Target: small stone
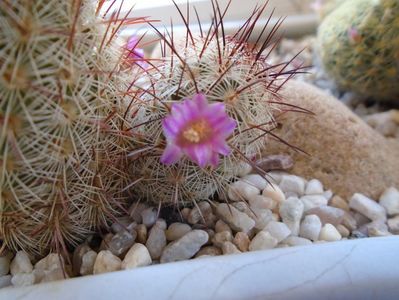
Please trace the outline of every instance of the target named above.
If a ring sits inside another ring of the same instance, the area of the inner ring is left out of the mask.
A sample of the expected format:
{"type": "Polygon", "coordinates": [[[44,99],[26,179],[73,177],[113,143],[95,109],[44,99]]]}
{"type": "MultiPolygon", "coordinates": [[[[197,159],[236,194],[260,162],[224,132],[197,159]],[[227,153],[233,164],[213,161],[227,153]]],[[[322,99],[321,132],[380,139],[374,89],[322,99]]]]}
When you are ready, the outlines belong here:
{"type": "Polygon", "coordinates": [[[91,248],[85,243],[76,247],[74,251],[72,261],[73,272],[76,276],[77,275],[79,274],[82,262],[82,259],[85,253],[91,251],[91,248]]]}
{"type": "MultiPolygon", "coordinates": [[[[126,217],[121,217],[117,219],[117,221],[112,224],[111,227],[112,232],[116,234],[117,233],[128,229],[126,228],[133,223],[133,219],[129,216],[124,216],[126,217]]],[[[132,227],[134,227],[133,225],[132,227]]]]}
{"type": "Polygon", "coordinates": [[[288,192],[292,192],[300,196],[304,195],[305,189],[305,180],[300,177],[293,175],[286,175],[282,177],[282,178],[279,186],[284,193],[288,192]]]}
{"type": "Polygon", "coordinates": [[[98,274],[116,271],[121,269],[121,259],[113,254],[112,253],[111,251],[107,250],[103,250],[98,253],[98,254],[95,261],[93,269],[93,274],[98,274]]]}
{"type": "Polygon", "coordinates": [[[359,227],[359,231],[363,232],[369,236],[370,237],[384,236],[391,235],[388,231],[388,227],[384,222],[380,221],[374,221],[364,225],[360,228],[359,227]],[[364,226],[367,229],[365,230],[364,231],[364,226]]]}
{"type": "Polygon", "coordinates": [[[232,231],[230,227],[223,221],[219,219],[216,223],[215,226],[215,230],[216,234],[217,232],[230,231],[228,232],[232,233],[232,231]]]}
{"type": "Polygon", "coordinates": [[[253,209],[252,211],[250,210],[247,211],[247,214],[255,220],[255,229],[261,230],[265,228],[265,227],[269,222],[273,220],[273,214],[271,210],[267,209],[253,209]]]}
{"type": "Polygon", "coordinates": [[[35,283],[35,278],[34,274],[30,273],[16,273],[16,274],[12,276],[11,281],[12,285],[18,287],[31,285],[35,283]]]}
{"type": "Polygon", "coordinates": [[[272,210],[276,208],[277,206],[277,201],[276,201],[269,197],[266,197],[262,195],[255,195],[248,200],[250,207],[256,209],[268,209],[272,210]]]}
{"type": "Polygon", "coordinates": [[[6,256],[0,256],[0,277],[8,274],[10,269],[10,256],[8,255],[4,255],[6,256]]]}
{"type": "Polygon", "coordinates": [[[51,270],[48,271],[44,271],[44,275],[40,281],[40,283],[50,282],[54,281],[63,280],[69,278],[67,274],[60,268],[51,270]]]}
{"type": "Polygon", "coordinates": [[[317,215],[320,219],[323,225],[327,223],[329,223],[335,226],[342,223],[345,213],[345,211],[341,209],[329,206],[320,206],[311,209],[306,212],[306,214],[313,215],[317,215]]]}
{"type": "Polygon", "coordinates": [[[317,179],[313,179],[309,181],[308,181],[305,188],[305,194],[308,195],[316,195],[323,194],[324,191],[322,183],[318,180],[317,179]]]}
{"type": "Polygon", "coordinates": [[[380,205],[384,207],[386,211],[389,216],[393,216],[399,214],[399,192],[396,188],[390,187],[384,191],[379,200],[380,205]]]}
{"type": "Polygon", "coordinates": [[[10,275],[3,275],[5,276],[0,276],[0,289],[8,286],[12,285],[11,278],[12,280],[12,276],[10,275]]]}
{"type": "Polygon", "coordinates": [[[157,220],[157,209],[153,208],[154,207],[150,207],[145,209],[141,212],[142,222],[147,228],[148,228],[154,225],[157,220]]]}
{"type": "Polygon", "coordinates": [[[337,241],[341,240],[342,236],[341,235],[335,227],[334,225],[327,223],[322,228],[320,232],[319,238],[320,240],[329,241],[337,241]]]}
{"type": "Polygon", "coordinates": [[[202,245],[204,245],[208,240],[208,235],[205,231],[201,230],[192,230],[178,240],[172,242],[166,246],[162,253],[161,260],[160,258],[161,263],[165,263],[169,262],[185,260],[190,258],[194,256],[198,252],[202,245]]]}
{"type": "Polygon", "coordinates": [[[204,245],[210,245],[212,244],[212,240],[215,234],[215,231],[209,228],[205,228],[207,229],[203,229],[207,232],[209,239],[208,237],[208,242],[204,245]]]}
{"type": "Polygon", "coordinates": [[[233,237],[231,232],[227,231],[222,231],[224,232],[219,232],[215,233],[214,237],[212,239],[212,243],[216,246],[220,248],[222,247],[223,243],[227,241],[230,242],[233,240],[233,237]]]}
{"type": "Polygon", "coordinates": [[[233,240],[233,242],[241,252],[247,252],[250,242],[250,240],[247,234],[243,232],[237,232],[233,240]]]}
{"type": "Polygon", "coordinates": [[[303,220],[302,222],[301,222],[299,235],[304,238],[314,241],[317,241],[319,237],[322,226],[320,219],[317,215],[307,215],[303,220]]]}
{"type": "Polygon", "coordinates": [[[311,245],[312,243],[310,240],[302,237],[292,236],[290,236],[281,242],[290,246],[300,246],[311,245]]]}
{"type": "Polygon", "coordinates": [[[183,208],[180,212],[182,217],[184,221],[187,221],[191,211],[191,209],[186,207],[187,208],[183,208]]]}
{"type": "Polygon", "coordinates": [[[358,226],[357,222],[353,215],[351,213],[347,212],[345,212],[344,217],[342,221],[342,225],[343,225],[351,231],[355,230],[358,226]]]}
{"type": "Polygon", "coordinates": [[[283,192],[277,184],[268,184],[266,188],[262,191],[262,195],[266,197],[270,198],[275,201],[279,204],[286,200],[286,198],[283,192]]]}
{"type": "Polygon", "coordinates": [[[121,267],[123,270],[127,269],[131,269],[144,266],[151,265],[152,261],[150,254],[148,250],[145,246],[145,245],[139,243],[135,243],[129,250],[126,255],[122,263],[121,267]]]}
{"type": "Polygon", "coordinates": [[[167,241],[174,241],[180,238],[190,231],[191,231],[191,227],[187,224],[183,223],[172,223],[166,231],[165,233],[167,241]]]}
{"type": "Polygon", "coordinates": [[[111,240],[113,236],[113,234],[111,233],[107,233],[102,240],[99,248],[99,251],[103,250],[107,250],[108,248],[109,243],[111,240]]]}
{"type": "Polygon", "coordinates": [[[255,251],[262,250],[271,249],[277,246],[278,242],[276,238],[272,236],[269,232],[263,231],[259,231],[261,232],[257,233],[250,243],[249,247],[249,251],[255,251]]]}
{"type": "Polygon", "coordinates": [[[222,255],[222,251],[220,248],[213,246],[208,246],[201,248],[195,256],[195,257],[206,256],[217,256],[222,255]]]}
{"type": "Polygon", "coordinates": [[[262,158],[256,161],[256,165],[263,170],[269,172],[267,171],[276,170],[286,170],[292,168],[293,164],[294,164],[292,159],[291,156],[287,155],[269,155],[267,156],[262,158]]]}
{"type": "Polygon", "coordinates": [[[238,210],[234,207],[225,203],[221,203],[217,205],[216,210],[217,215],[225,222],[235,231],[249,232],[255,225],[255,221],[246,214],[238,210]]]}
{"type": "Polygon", "coordinates": [[[351,211],[351,214],[355,220],[357,224],[357,227],[360,227],[371,222],[373,220],[371,220],[362,214],[358,212],[352,213],[351,211]]]}
{"type": "Polygon", "coordinates": [[[221,248],[223,253],[223,255],[236,254],[242,253],[241,251],[237,249],[237,247],[231,242],[227,241],[223,243],[221,248]]]}
{"type": "Polygon", "coordinates": [[[328,201],[330,201],[333,196],[333,192],[330,190],[328,190],[324,192],[323,195],[327,200],[328,201]]]}
{"type": "Polygon", "coordinates": [[[212,209],[210,205],[207,201],[201,201],[192,209],[187,219],[188,223],[192,224],[196,224],[200,222],[200,223],[205,224],[209,218],[212,213],[212,209]]]}
{"type": "Polygon", "coordinates": [[[350,210],[348,203],[341,197],[337,195],[334,195],[330,201],[329,205],[333,207],[339,208],[343,210],[348,211],[350,210]]]}
{"type": "Polygon", "coordinates": [[[264,229],[265,230],[271,234],[274,238],[276,238],[278,243],[279,243],[288,237],[291,233],[290,229],[287,226],[287,225],[281,222],[270,221],[266,226],[264,229]]]}
{"type": "Polygon", "coordinates": [[[304,195],[306,196],[302,196],[300,199],[304,205],[304,211],[306,212],[311,209],[314,208],[327,205],[328,201],[323,195],[304,195]]]}
{"type": "Polygon", "coordinates": [[[350,232],[346,227],[341,224],[338,224],[336,227],[336,228],[343,238],[346,238],[350,236],[350,232]]]}
{"type": "Polygon", "coordinates": [[[110,241],[109,242],[108,247],[107,249],[111,251],[114,255],[119,256],[123,254],[134,244],[137,234],[135,230],[133,230],[130,232],[123,230],[114,235],[110,241]]]}
{"type": "Polygon", "coordinates": [[[143,203],[136,202],[131,205],[129,209],[129,214],[133,221],[137,223],[137,224],[142,223],[142,216],[141,214],[143,211],[149,207],[143,203]]]}
{"type": "Polygon", "coordinates": [[[355,193],[352,197],[349,203],[350,208],[362,214],[367,217],[373,221],[379,220],[386,221],[386,212],[384,208],[376,202],[361,194],[357,193],[355,193]]]}
{"type": "Polygon", "coordinates": [[[387,223],[389,230],[392,234],[399,235],[399,216],[396,216],[396,217],[389,219],[388,219],[387,223]]]}
{"type": "Polygon", "coordinates": [[[165,220],[160,218],[159,218],[154,225],[155,226],[156,226],[160,228],[165,231],[166,231],[168,225],[167,224],[165,220]]]}
{"type": "Polygon", "coordinates": [[[50,254],[38,261],[35,265],[35,270],[52,271],[57,269],[61,269],[61,270],[65,267],[64,260],[62,256],[56,253],[50,253],[50,254]]]}
{"type": "Polygon", "coordinates": [[[48,272],[50,271],[38,270],[40,269],[35,269],[32,271],[32,275],[33,274],[35,278],[35,283],[34,281],[35,285],[37,283],[43,282],[42,281],[46,275],[47,271],[48,272]]]}
{"type": "Polygon", "coordinates": [[[243,177],[251,173],[252,171],[252,165],[246,162],[243,162],[239,164],[236,170],[236,173],[238,177],[243,177]]]}
{"type": "Polygon", "coordinates": [[[255,195],[259,195],[260,194],[260,190],[256,187],[245,182],[238,180],[240,181],[233,182],[228,188],[228,196],[231,201],[246,201],[250,198],[255,195]]]}
{"type": "Polygon", "coordinates": [[[161,256],[161,254],[167,243],[166,239],[165,230],[163,229],[159,226],[156,225],[151,228],[146,244],[145,244],[150,254],[152,259],[155,260],[159,259],[161,256]]]}
{"type": "Polygon", "coordinates": [[[241,181],[245,182],[255,187],[261,191],[265,189],[268,184],[268,183],[265,178],[264,178],[258,174],[249,174],[242,178],[241,181]]]}
{"type": "Polygon", "coordinates": [[[268,176],[272,182],[272,183],[277,185],[280,184],[281,181],[283,176],[288,175],[289,175],[288,173],[281,171],[272,171],[267,173],[268,176]]]}
{"type": "Polygon", "coordinates": [[[82,275],[89,275],[93,274],[93,270],[97,254],[95,251],[90,250],[84,254],[82,258],[82,262],[79,273],[82,275]]]}
{"type": "Polygon", "coordinates": [[[148,234],[147,227],[143,224],[138,224],[135,229],[137,234],[136,241],[137,242],[143,244],[145,244],[147,240],[147,232],[148,234]]]}
{"type": "Polygon", "coordinates": [[[361,232],[358,230],[354,230],[353,232],[352,230],[351,237],[356,238],[366,238],[368,237],[367,234],[365,234],[361,232]]]}
{"type": "Polygon", "coordinates": [[[300,221],[302,217],[304,209],[304,206],[302,202],[297,198],[288,198],[287,200],[282,203],[281,203],[279,211],[281,217],[284,223],[288,226],[291,231],[292,234],[296,236],[299,233],[300,221]]]}
{"type": "MultiPolygon", "coordinates": [[[[14,275],[22,273],[31,273],[33,269],[32,263],[31,262],[27,254],[23,251],[18,251],[15,256],[10,265],[10,272],[13,276],[14,275]]],[[[21,277],[21,281],[22,279],[24,277],[21,277]]]]}

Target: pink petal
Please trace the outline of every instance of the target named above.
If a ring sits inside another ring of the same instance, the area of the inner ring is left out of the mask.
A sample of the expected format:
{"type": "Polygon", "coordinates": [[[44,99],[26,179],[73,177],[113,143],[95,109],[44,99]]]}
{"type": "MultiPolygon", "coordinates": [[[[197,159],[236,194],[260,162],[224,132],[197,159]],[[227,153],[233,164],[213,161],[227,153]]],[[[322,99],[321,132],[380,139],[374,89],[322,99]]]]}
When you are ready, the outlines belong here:
{"type": "Polygon", "coordinates": [[[161,162],[167,165],[170,165],[175,163],[181,158],[183,154],[180,148],[173,144],[168,144],[163,153],[160,159],[161,162]]]}
{"type": "Polygon", "coordinates": [[[201,112],[208,108],[208,103],[206,98],[204,94],[200,93],[198,94],[197,94],[193,97],[193,101],[196,105],[197,108],[199,112],[201,112]]]}
{"type": "Polygon", "coordinates": [[[196,145],[192,147],[191,147],[186,150],[187,155],[191,158],[190,159],[197,163],[200,167],[204,167],[209,163],[212,153],[211,148],[207,145],[196,145]]]}
{"type": "Polygon", "coordinates": [[[223,140],[223,141],[214,142],[213,145],[213,151],[217,153],[219,153],[225,156],[229,154],[230,154],[231,150],[227,143],[223,140]]]}
{"type": "Polygon", "coordinates": [[[174,138],[176,137],[181,129],[184,125],[184,121],[178,118],[168,117],[163,120],[162,119],[162,124],[164,132],[165,135],[167,139],[174,138]]]}
{"type": "Polygon", "coordinates": [[[217,152],[212,152],[211,158],[210,159],[210,163],[213,167],[217,167],[219,163],[219,156],[217,152]]]}

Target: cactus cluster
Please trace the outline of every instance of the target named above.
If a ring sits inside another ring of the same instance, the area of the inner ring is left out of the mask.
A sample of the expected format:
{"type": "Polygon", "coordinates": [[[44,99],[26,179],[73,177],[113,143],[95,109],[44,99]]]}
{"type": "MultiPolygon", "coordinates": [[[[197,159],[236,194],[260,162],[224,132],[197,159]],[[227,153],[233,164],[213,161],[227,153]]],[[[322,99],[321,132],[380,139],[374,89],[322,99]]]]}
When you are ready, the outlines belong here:
{"type": "MultiPolygon", "coordinates": [[[[267,64],[267,55],[275,48],[272,39],[281,22],[276,23],[270,31],[266,31],[267,24],[259,36],[253,36],[253,29],[265,9],[265,5],[258,7],[242,27],[229,37],[225,35],[223,21],[227,8],[222,11],[216,2],[212,2],[214,8],[213,23],[209,30],[204,30],[199,23],[199,31],[193,31],[188,25],[186,37],[182,39],[176,39],[173,31],[162,33],[154,27],[161,40],[162,59],[154,60],[149,69],[142,71],[133,84],[136,91],[131,93],[135,104],[133,113],[132,133],[135,137],[135,150],[131,154],[131,174],[135,192],[142,198],[157,204],[192,205],[198,200],[207,199],[217,192],[224,199],[225,186],[239,175],[245,165],[252,164],[253,159],[258,156],[267,143],[269,138],[278,139],[272,131],[278,126],[278,117],[288,111],[301,109],[285,105],[279,94],[280,87],[298,70],[286,70],[289,62],[275,66],[267,64]],[[174,105],[202,94],[212,104],[223,102],[227,115],[236,122],[236,129],[227,140],[231,153],[220,156],[217,165],[202,167],[185,155],[177,163],[165,165],[161,158],[168,142],[163,133],[162,122],[169,114],[174,105]]],[[[180,12],[186,25],[190,16],[184,17],[180,12]]]]}
{"type": "Polygon", "coordinates": [[[99,16],[99,11],[104,1],[98,3],[88,0],[44,0],[38,1],[16,0],[0,1],[0,221],[0,240],[4,246],[14,250],[22,249],[33,255],[42,255],[51,250],[61,252],[71,245],[77,244],[95,229],[107,224],[122,210],[125,197],[122,192],[128,181],[125,171],[127,162],[125,154],[129,146],[128,136],[124,131],[124,113],[126,109],[123,93],[128,89],[133,71],[123,68],[123,58],[125,54],[117,37],[118,30],[125,21],[135,22],[140,20],[129,20],[116,11],[108,21],[99,16]]]}
{"type": "Polygon", "coordinates": [[[397,101],[399,93],[399,2],[395,0],[351,0],[344,3],[326,17],[320,26],[318,32],[318,51],[326,71],[337,83],[340,87],[377,100],[388,101],[397,101]]]}

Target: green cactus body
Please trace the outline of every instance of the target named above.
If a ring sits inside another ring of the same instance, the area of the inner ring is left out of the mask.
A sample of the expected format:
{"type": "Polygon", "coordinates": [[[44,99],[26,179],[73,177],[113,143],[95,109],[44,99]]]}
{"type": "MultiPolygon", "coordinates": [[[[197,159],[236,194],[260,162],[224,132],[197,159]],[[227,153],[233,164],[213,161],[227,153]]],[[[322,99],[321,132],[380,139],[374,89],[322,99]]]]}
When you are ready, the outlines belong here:
{"type": "Polygon", "coordinates": [[[318,33],[318,49],[325,69],[341,88],[353,91],[368,97],[371,96],[377,100],[390,101],[397,101],[399,94],[399,2],[395,0],[352,0],[343,4],[337,9],[327,16],[320,26],[318,33]]]}
{"type": "Polygon", "coordinates": [[[128,143],[125,136],[121,134],[122,118],[121,112],[125,110],[120,94],[127,89],[130,75],[115,67],[121,55],[121,49],[115,38],[111,39],[112,30],[118,26],[118,22],[108,28],[97,16],[91,1],[66,1],[52,0],[34,1],[14,0],[0,2],[0,160],[1,167],[0,184],[0,238],[4,245],[14,250],[22,249],[35,255],[44,255],[50,248],[59,251],[84,239],[93,229],[104,225],[119,212],[125,199],[121,192],[126,183],[126,177],[122,171],[124,162],[123,154],[128,143]]]}

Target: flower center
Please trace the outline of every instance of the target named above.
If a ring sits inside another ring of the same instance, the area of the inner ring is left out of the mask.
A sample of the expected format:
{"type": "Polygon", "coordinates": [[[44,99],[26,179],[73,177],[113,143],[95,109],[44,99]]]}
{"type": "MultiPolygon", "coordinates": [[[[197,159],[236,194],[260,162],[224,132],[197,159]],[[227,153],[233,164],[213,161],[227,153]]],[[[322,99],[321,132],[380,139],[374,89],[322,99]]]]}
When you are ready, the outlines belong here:
{"type": "Polygon", "coordinates": [[[199,143],[203,141],[208,138],[211,133],[211,129],[206,121],[207,120],[199,120],[189,124],[186,128],[182,133],[182,139],[184,142],[195,143],[199,143]]]}

